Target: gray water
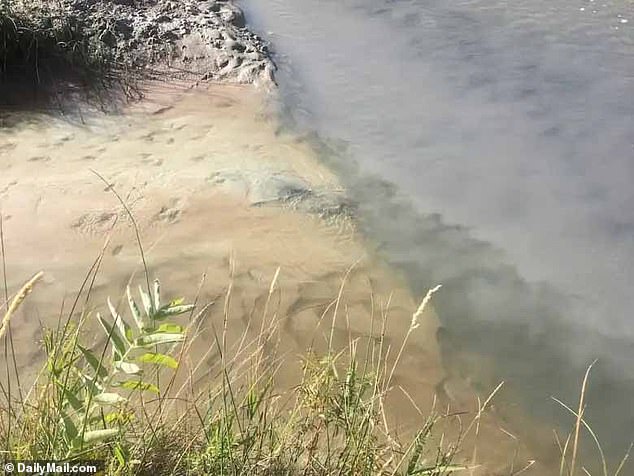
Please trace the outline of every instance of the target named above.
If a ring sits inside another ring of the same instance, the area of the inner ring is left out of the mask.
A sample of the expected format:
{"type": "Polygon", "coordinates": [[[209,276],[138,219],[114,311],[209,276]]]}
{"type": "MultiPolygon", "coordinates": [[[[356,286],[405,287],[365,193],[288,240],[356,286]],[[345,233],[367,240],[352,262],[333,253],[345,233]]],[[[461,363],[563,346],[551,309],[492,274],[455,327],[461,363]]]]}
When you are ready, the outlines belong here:
{"type": "Polygon", "coordinates": [[[493,358],[498,378],[508,380],[530,413],[549,419],[562,416],[549,395],[573,400],[585,367],[596,358],[600,359],[593,373],[589,420],[614,452],[623,451],[634,438],[634,158],[634,2],[626,0],[523,0],[242,0],[250,21],[273,45],[285,112],[293,127],[319,136],[325,158],[341,171],[360,207],[361,223],[389,260],[406,272],[415,293],[441,281],[445,286],[436,301],[444,329],[440,336],[449,362],[458,359],[456,349],[493,358]]]}

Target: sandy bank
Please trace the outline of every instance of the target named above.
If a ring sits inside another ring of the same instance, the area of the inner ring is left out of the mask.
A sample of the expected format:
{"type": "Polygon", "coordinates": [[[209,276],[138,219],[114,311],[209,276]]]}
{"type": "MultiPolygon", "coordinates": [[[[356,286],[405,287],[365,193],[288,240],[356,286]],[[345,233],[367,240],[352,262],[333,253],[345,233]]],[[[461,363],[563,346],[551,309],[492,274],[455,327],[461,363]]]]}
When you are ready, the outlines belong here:
{"type": "MultiPolygon", "coordinates": [[[[401,281],[368,255],[354,231],[343,194],[335,176],[316,161],[309,147],[291,137],[277,134],[275,121],[267,117],[261,95],[248,88],[221,86],[204,91],[189,91],[172,88],[152,91],[147,101],[132,108],[125,116],[93,118],[87,127],[44,116],[21,122],[16,128],[1,130],[0,191],[4,221],[9,287],[14,289],[37,268],[45,270],[44,284],[32,295],[15,330],[19,346],[20,363],[27,367],[38,360],[39,323],[53,324],[63,303],[76,293],[87,270],[111,232],[107,255],[91,301],[98,307],[106,296],[122,290],[133,272],[138,272],[140,262],[132,228],[117,200],[93,171],[100,173],[125,197],[141,228],[151,273],[163,281],[166,293],[193,297],[203,273],[206,277],[201,299],[212,301],[222,296],[233,281],[233,316],[239,323],[258,306],[277,267],[281,266],[280,281],[282,299],[279,312],[288,317],[285,329],[297,353],[305,350],[307,334],[336,295],[343,276],[354,263],[346,293],[351,328],[357,334],[368,334],[371,292],[376,293],[377,304],[386,301],[392,291],[393,338],[403,336],[415,305],[401,281]]],[[[428,390],[420,393],[430,400],[442,375],[435,338],[436,320],[431,314],[419,334],[420,360],[426,369],[417,379],[428,390]]],[[[342,337],[349,335],[342,321],[342,337]]]]}
{"type": "MultiPolygon", "coordinates": [[[[113,195],[94,172],[98,172],[124,196],[139,223],[151,274],[161,279],[166,296],[184,296],[191,301],[201,287],[199,302],[214,302],[203,329],[211,342],[211,325],[222,323],[224,298],[231,284],[229,339],[236,342],[250,325],[255,333],[275,270],[281,268],[274,310],[281,319],[279,351],[287,357],[277,382],[281,390],[296,383],[300,357],[311,343],[324,344],[327,333],[319,326],[349,270],[343,301],[345,311],[336,326],[336,344],[343,347],[351,337],[366,340],[377,337],[381,329],[372,323],[389,307],[386,340],[392,347],[399,347],[417,304],[400,278],[367,251],[362,238],[354,234],[353,210],[333,173],[318,162],[310,146],[280,131],[260,92],[241,86],[215,86],[193,89],[165,85],[149,89],[146,100],[131,107],[124,115],[92,117],[84,125],[45,116],[25,116],[12,128],[0,130],[0,208],[4,221],[9,289],[14,290],[35,271],[45,270],[44,283],[32,294],[13,325],[20,367],[32,375],[42,358],[40,325],[53,325],[62,307],[67,310],[89,267],[110,235],[106,256],[88,308],[103,311],[106,295],[117,299],[134,272],[133,282],[141,281],[139,254],[130,222],[113,195]]],[[[428,312],[413,335],[393,383],[406,389],[422,412],[428,412],[435,394],[454,410],[474,411],[477,399],[465,382],[446,382],[436,338],[438,322],[433,312],[428,312]]],[[[473,474],[507,474],[510,463],[521,468],[527,458],[526,449],[499,428],[504,425],[493,414],[483,417],[476,461],[489,462],[473,474]]],[[[387,412],[402,435],[420,426],[423,419],[404,392],[394,392],[387,412]]],[[[204,365],[198,380],[205,381],[204,365]]],[[[193,356],[204,355],[204,345],[193,356]]]]}

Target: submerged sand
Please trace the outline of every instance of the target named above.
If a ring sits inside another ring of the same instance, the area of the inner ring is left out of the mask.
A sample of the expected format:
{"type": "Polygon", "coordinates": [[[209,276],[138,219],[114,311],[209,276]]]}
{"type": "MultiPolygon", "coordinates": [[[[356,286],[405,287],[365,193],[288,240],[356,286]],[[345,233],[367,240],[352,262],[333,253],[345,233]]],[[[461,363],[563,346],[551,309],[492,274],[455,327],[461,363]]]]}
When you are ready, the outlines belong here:
{"type": "MultiPolygon", "coordinates": [[[[401,344],[417,304],[401,278],[371,254],[355,231],[351,208],[336,176],[317,160],[309,145],[282,131],[266,107],[266,99],[251,87],[217,86],[195,88],[154,86],[144,100],[118,116],[91,116],[83,121],[32,115],[19,118],[13,127],[0,130],[0,208],[4,221],[8,286],[13,292],[36,271],[44,270],[45,277],[14,320],[13,329],[19,367],[32,379],[42,360],[41,327],[54,325],[61,313],[68,310],[87,272],[108,238],[107,252],[90,298],[90,308],[103,309],[107,295],[118,299],[128,282],[143,283],[139,252],[129,218],[98,173],[123,196],[139,224],[151,276],[161,279],[164,296],[183,296],[190,302],[197,294],[199,303],[215,302],[203,323],[201,353],[212,338],[212,326],[221,326],[228,287],[232,296],[227,306],[229,341],[239,341],[245,332],[257,332],[273,276],[280,269],[273,306],[280,321],[278,351],[287,361],[277,378],[281,391],[297,383],[300,357],[309,346],[324,348],[327,336],[320,324],[346,278],[340,317],[336,324],[335,343],[343,348],[351,337],[368,340],[381,335],[378,321],[389,305],[386,342],[396,349],[401,344]]],[[[446,379],[436,338],[439,322],[432,311],[428,311],[411,338],[393,383],[407,392],[394,392],[386,410],[401,435],[412,431],[423,424],[423,414],[430,410],[435,395],[443,406],[473,414],[478,399],[466,382],[446,379]]],[[[517,471],[526,465],[531,453],[509,433],[514,433],[493,411],[482,418],[476,461],[484,464],[472,474],[507,474],[512,463],[517,471]]],[[[536,465],[525,474],[546,474],[536,465]]],[[[199,379],[204,382],[204,366],[199,379]]]]}

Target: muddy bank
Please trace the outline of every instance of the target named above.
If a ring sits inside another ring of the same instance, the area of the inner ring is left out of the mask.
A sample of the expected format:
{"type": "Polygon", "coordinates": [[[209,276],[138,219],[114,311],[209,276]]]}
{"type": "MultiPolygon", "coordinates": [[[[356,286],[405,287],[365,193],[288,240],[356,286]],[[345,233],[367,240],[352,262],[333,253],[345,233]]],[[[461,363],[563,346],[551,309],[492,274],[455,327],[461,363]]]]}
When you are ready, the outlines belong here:
{"type": "Polygon", "coordinates": [[[251,84],[272,83],[274,66],[269,56],[267,45],[256,35],[247,29],[244,14],[233,2],[222,0],[188,0],[176,2],[171,0],[142,0],[127,2],[76,2],[73,8],[77,15],[87,14],[92,24],[103,25],[99,40],[114,51],[115,59],[120,62],[168,70],[173,73],[206,80],[251,84]]]}
{"type": "Polygon", "coordinates": [[[270,57],[266,42],[246,28],[244,14],[233,2],[222,0],[188,0],[176,2],[171,0],[62,0],[55,2],[36,0],[11,0],[0,5],[0,35],[3,39],[0,49],[0,107],[23,108],[46,107],[64,111],[85,106],[86,102],[105,110],[115,110],[127,99],[141,97],[144,81],[149,79],[203,81],[257,85],[266,88],[273,87],[275,66],[270,57]]]}

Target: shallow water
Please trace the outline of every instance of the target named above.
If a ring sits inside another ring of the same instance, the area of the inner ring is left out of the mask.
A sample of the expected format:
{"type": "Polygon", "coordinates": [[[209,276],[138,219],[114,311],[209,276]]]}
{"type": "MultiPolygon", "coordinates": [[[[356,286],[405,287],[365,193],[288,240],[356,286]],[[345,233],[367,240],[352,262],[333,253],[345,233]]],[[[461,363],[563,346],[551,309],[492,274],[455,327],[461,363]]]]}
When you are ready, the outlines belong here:
{"type": "Polygon", "coordinates": [[[634,438],[634,331],[632,311],[634,303],[634,145],[634,3],[621,0],[542,1],[467,0],[452,2],[431,0],[243,0],[249,19],[272,44],[280,70],[278,74],[288,125],[320,136],[325,158],[341,171],[361,206],[363,224],[391,261],[405,271],[416,293],[440,281],[446,285],[437,302],[445,330],[442,335],[447,359],[460,373],[480,373],[470,354],[493,359],[497,378],[508,380],[510,389],[522,395],[526,410],[549,420],[564,416],[549,397],[554,394],[572,402],[586,365],[599,358],[593,374],[589,419],[611,450],[621,453],[634,438]]]}
{"type": "MultiPolygon", "coordinates": [[[[338,177],[320,163],[311,144],[295,135],[283,133],[263,94],[250,88],[226,85],[194,88],[181,84],[148,84],[144,101],[127,106],[120,114],[85,113],[60,117],[58,113],[14,112],[3,114],[4,127],[0,128],[0,211],[3,221],[3,249],[9,290],[17,289],[38,269],[45,275],[12,320],[17,362],[22,383],[33,381],[42,363],[42,325],[56,327],[58,316],[69,312],[69,302],[79,293],[88,268],[103,248],[104,258],[86,299],[78,300],[82,311],[110,312],[103,307],[108,296],[117,305],[127,284],[143,282],[135,231],[111,191],[94,172],[101,174],[125,199],[138,224],[150,275],[161,279],[162,295],[215,303],[201,323],[200,334],[187,356],[196,366],[180,366],[187,379],[193,371],[195,386],[205,391],[220,359],[213,346],[215,328],[227,327],[229,348],[257,342],[265,318],[276,322],[278,342],[267,351],[268,358],[285,358],[275,380],[281,393],[296,385],[301,375],[301,358],[308,348],[323,352],[330,333],[335,348],[347,348],[354,337],[360,350],[377,347],[397,348],[407,333],[416,304],[403,279],[370,251],[345,213],[328,213],[328,205],[338,205],[342,187],[338,177]],[[343,275],[347,279],[341,305],[345,313],[333,322],[329,319],[334,297],[340,292],[343,275]],[[289,188],[296,194],[294,207],[283,206],[289,188]],[[280,266],[274,298],[269,287],[280,266]],[[378,326],[378,314],[389,316],[389,324],[378,326]]],[[[417,331],[408,337],[407,352],[394,372],[393,387],[385,403],[387,423],[404,439],[419,427],[437,398],[458,412],[476,413],[475,398],[469,382],[444,372],[437,340],[438,319],[428,310],[419,319],[417,331]]],[[[462,446],[471,461],[471,445],[477,442],[479,470],[474,475],[508,472],[509,454],[515,454],[513,464],[524,466],[533,456],[532,450],[499,432],[500,414],[493,409],[479,420],[479,433],[468,435],[462,446]]],[[[86,345],[100,346],[102,336],[94,319],[87,320],[86,345]]],[[[460,426],[450,417],[441,425],[447,441],[453,439],[460,426]]],[[[549,474],[550,462],[540,460],[532,474],[549,474]]],[[[0,368],[0,381],[8,378],[0,368]]]]}

